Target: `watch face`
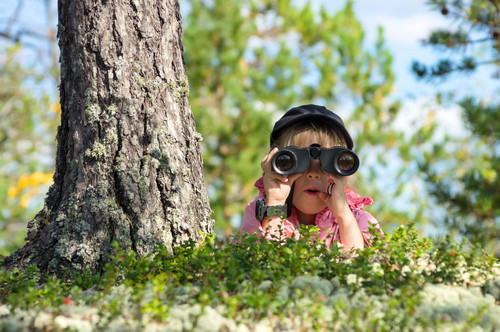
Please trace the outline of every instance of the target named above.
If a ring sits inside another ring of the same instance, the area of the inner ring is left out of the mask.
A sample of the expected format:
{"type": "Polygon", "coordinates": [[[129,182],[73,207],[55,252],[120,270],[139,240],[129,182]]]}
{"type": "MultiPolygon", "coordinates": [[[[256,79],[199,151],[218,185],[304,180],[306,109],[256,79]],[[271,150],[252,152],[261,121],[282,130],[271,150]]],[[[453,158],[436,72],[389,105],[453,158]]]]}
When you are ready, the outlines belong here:
{"type": "Polygon", "coordinates": [[[264,218],[265,214],[265,209],[264,200],[262,199],[258,199],[256,203],[255,215],[256,219],[260,221],[264,218]]]}

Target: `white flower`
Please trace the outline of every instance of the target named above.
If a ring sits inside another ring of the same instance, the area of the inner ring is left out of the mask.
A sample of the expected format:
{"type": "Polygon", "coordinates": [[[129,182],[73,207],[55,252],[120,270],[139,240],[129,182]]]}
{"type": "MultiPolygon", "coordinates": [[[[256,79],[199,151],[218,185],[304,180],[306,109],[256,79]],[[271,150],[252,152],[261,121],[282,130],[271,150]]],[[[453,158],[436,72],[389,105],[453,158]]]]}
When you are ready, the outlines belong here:
{"type": "Polygon", "coordinates": [[[346,277],[346,281],[348,285],[357,283],[357,275],[353,274],[348,274],[346,277]]]}
{"type": "Polygon", "coordinates": [[[470,273],[466,272],[467,273],[462,274],[460,277],[461,280],[466,283],[470,281],[470,275],[471,277],[470,273]]]}
{"type": "Polygon", "coordinates": [[[90,322],[88,321],[82,320],[77,317],[76,318],[72,317],[67,317],[59,315],[54,318],[54,322],[55,326],[60,328],[63,329],[73,329],[79,331],[92,331],[92,326],[90,322]]]}
{"type": "Polygon", "coordinates": [[[407,265],[405,265],[401,270],[401,274],[404,276],[408,275],[406,274],[410,272],[411,272],[411,268],[407,265]]]}

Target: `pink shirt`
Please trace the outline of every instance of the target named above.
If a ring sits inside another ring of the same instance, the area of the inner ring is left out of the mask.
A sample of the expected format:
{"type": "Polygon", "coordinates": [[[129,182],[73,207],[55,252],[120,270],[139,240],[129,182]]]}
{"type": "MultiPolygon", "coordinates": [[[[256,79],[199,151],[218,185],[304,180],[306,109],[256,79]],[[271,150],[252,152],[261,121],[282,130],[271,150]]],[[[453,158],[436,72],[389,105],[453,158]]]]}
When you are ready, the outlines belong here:
{"type": "MultiPolygon", "coordinates": [[[[372,197],[365,197],[361,196],[352,190],[346,188],[345,191],[347,201],[358,223],[364,239],[365,245],[369,245],[370,240],[373,236],[369,233],[370,223],[375,227],[382,236],[383,233],[377,220],[369,213],[364,211],[364,207],[373,203],[372,197]]],[[[339,227],[338,222],[327,207],[316,215],[315,224],[320,229],[319,240],[324,240],[328,247],[336,240],[341,243],[339,227]]],[[[247,205],[244,213],[241,228],[242,232],[252,233],[257,232],[258,235],[264,236],[264,231],[260,223],[255,217],[255,208],[257,199],[261,198],[265,199],[265,191],[262,178],[256,181],[255,185],[259,190],[259,196],[250,201],[247,205]]],[[[293,236],[297,240],[300,236],[298,229],[299,225],[296,210],[292,206],[292,211],[291,216],[284,220],[283,227],[286,237],[288,238],[293,236]]],[[[266,238],[270,239],[269,234],[266,238]]]]}

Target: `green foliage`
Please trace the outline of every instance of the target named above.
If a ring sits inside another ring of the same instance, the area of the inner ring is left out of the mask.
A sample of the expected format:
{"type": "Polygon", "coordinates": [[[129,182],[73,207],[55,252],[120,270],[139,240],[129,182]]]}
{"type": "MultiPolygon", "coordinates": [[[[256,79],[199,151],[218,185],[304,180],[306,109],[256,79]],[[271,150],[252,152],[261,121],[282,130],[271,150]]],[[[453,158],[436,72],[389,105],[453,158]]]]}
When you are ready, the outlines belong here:
{"type": "Polygon", "coordinates": [[[22,66],[19,59],[22,49],[21,45],[17,44],[8,47],[0,53],[0,112],[1,116],[0,127],[0,165],[2,165],[0,173],[0,237],[2,241],[0,245],[0,253],[5,254],[9,253],[21,244],[25,234],[26,219],[29,214],[33,215],[39,206],[24,206],[21,195],[17,197],[8,197],[9,188],[16,187],[18,179],[25,175],[37,172],[52,172],[52,158],[45,162],[41,156],[45,154],[51,155],[54,149],[54,137],[58,114],[49,110],[49,99],[47,95],[36,96],[25,86],[27,81],[41,79],[33,71],[22,66]]]}
{"type": "Polygon", "coordinates": [[[118,329],[141,330],[155,328],[177,330],[253,330],[257,328],[323,330],[341,329],[358,330],[408,330],[469,329],[500,329],[498,298],[500,291],[500,266],[496,259],[465,241],[457,244],[449,239],[439,242],[418,238],[415,227],[400,227],[383,239],[375,239],[371,247],[355,252],[347,252],[336,246],[328,249],[312,240],[318,229],[307,227],[301,228],[302,240],[288,239],[281,243],[274,241],[259,241],[254,234],[236,235],[232,239],[220,241],[213,235],[208,235],[202,245],[189,241],[176,248],[175,256],[170,254],[163,248],[159,248],[154,256],[138,257],[115,246],[115,252],[102,275],[77,274],[69,272],[64,280],[41,275],[35,267],[21,271],[1,271],[0,277],[0,326],[4,329],[89,329],[108,330],[118,329]]]}
{"type": "Polygon", "coordinates": [[[57,43],[55,32],[57,4],[56,0],[47,0],[40,3],[43,9],[34,16],[30,13],[33,9],[22,1],[14,0],[4,6],[3,18],[0,36],[0,163],[0,255],[7,255],[22,245],[26,232],[26,224],[41,207],[43,198],[51,181],[54,163],[55,137],[60,111],[56,96],[59,79],[57,43]],[[23,22],[23,17],[36,17],[32,20],[23,22]]]}
{"type": "MultiPolygon", "coordinates": [[[[487,102],[480,102],[471,96],[459,102],[463,110],[464,121],[469,130],[468,137],[452,140],[448,138],[435,142],[419,161],[420,166],[432,195],[438,204],[445,207],[447,212],[443,223],[451,230],[467,237],[473,242],[488,248],[500,257],[500,190],[500,177],[498,172],[500,168],[500,106],[497,98],[487,102]]],[[[486,0],[456,1],[435,0],[430,2],[433,7],[447,17],[456,22],[450,29],[433,31],[426,43],[438,49],[448,51],[449,58],[443,59],[433,66],[427,66],[415,60],[413,69],[417,77],[430,79],[447,78],[453,73],[467,71],[471,73],[481,65],[498,65],[500,45],[499,35],[500,19],[498,3],[486,0]],[[476,52],[478,45],[482,48],[483,52],[476,52]]],[[[434,138],[436,123],[429,132],[429,140],[434,138]]],[[[498,74],[498,67],[494,67],[498,74]]]]}
{"type": "Polygon", "coordinates": [[[500,138],[500,112],[497,105],[484,105],[472,99],[465,99],[461,105],[472,136],[459,141],[446,149],[435,147],[434,157],[429,156],[425,159],[428,163],[422,162],[420,166],[425,175],[431,193],[439,203],[447,208],[448,214],[445,219],[445,223],[450,229],[466,236],[473,242],[483,246],[500,256],[500,245],[498,241],[500,237],[500,194],[498,190],[500,179],[498,172],[500,168],[500,158],[497,151],[500,138]],[[448,170],[437,171],[444,159],[450,165],[448,170]]]}
{"type": "Polygon", "coordinates": [[[438,77],[445,78],[452,73],[460,71],[473,71],[480,65],[498,63],[498,56],[500,48],[500,10],[497,1],[483,0],[462,1],[440,0],[428,1],[434,10],[439,10],[445,16],[456,22],[447,29],[439,29],[432,31],[425,44],[443,51],[449,51],[449,57],[438,61],[436,65],[428,66],[416,60],[413,64],[413,69],[417,77],[430,79],[438,77]],[[478,43],[486,52],[476,52],[478,43]]]}
{"type": "MultiPolygon", "coordinates": [[[[399,110],[398,105],[390,105],[385,98],[391,92],[394,76],[391,69],[392,57],[385,45],[381,29],[375,45],[367,48],[362,26],[355,15],[351,1],[347,1],[345,7],[335,14],[321,8],[315,11],[309,1],[298,7],[291,1],[245,0],[216,1],[190,0],[183,2],[188,9],[185,19],[183,43],[190,86],[190,102],[198,128],[204,138],[202,145],[206,179],[217,228],[221,230],[230,228],[228,222],[235,216],[242,215],[245,205],[255,194],[254,182],[261,176],[260,161],[268,152],[270,132],[275,118],[292,106],[310,103],[324,104],[342,114],[355,138],[357,152],[362,156],[375,152],[382,155],[400,135],[389,126],[399,110]],[[380,146],[377,151],[372,146],[380,146]]],[[[391,211],[390,197],[378,193],[381,189],[370,185],[365,193],[380,201],[379,210],[371,211],[381,219],[400,224],[408,218],[391,211]]],[[[369,164],[364,164],[364,182],[373,183],[375,178],[369,164]]]]}

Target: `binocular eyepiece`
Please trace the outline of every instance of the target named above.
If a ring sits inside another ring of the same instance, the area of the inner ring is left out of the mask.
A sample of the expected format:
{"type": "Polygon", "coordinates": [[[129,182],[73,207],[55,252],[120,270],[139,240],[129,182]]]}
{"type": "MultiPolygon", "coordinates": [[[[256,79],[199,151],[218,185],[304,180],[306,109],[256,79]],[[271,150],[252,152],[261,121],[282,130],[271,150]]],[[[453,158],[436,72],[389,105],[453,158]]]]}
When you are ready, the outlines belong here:
{"type": "Polygon", "coordinates": [[[300,148],[293,146],[285,147],[274,154],[271,161],[273,170],[279,174],[283,175],[287,175],[306,172],[309,166],[311,159],[319,159],[322,169],[328,173],[344,176],[348,176],[354,174],[357,170],[359,166],[359,158],[352,150],[342,147],[324,148],[317,144],[313,144],[306,148],[300,148]]]}

